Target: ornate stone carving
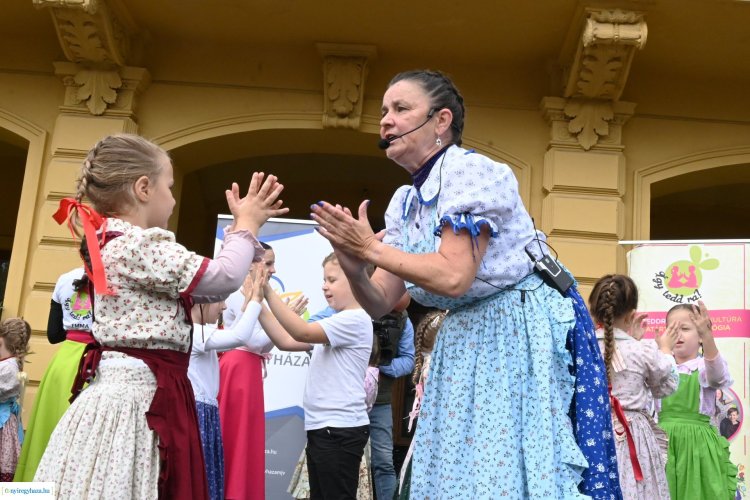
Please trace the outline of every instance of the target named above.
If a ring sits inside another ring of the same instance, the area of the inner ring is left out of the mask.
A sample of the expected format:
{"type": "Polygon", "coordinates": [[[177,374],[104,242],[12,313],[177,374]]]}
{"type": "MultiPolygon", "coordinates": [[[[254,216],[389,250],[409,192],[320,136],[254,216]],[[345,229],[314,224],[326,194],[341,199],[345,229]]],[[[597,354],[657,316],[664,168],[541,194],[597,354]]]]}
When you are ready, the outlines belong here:
{"type": "Polygon", "coordinates": [[[61,46],[67,59],[73,62],[85,63],[100,66],[123,66],[127,64],[131,50],[130,33],[133,29],[126,26],[120,18],[125,16],[119,16],[102,0],[34,0],[35,7],[49,7],[61,46]]]}
{"type": "Polygon", "coordinates": [[[636,51],[646,46],[647,28],[642,13],[618,10],[586,9],[579,36],[575,43],[576,48],[572,63],[567,73],[563,95],[565,99],[545,98],[542,103],[545,115],[552,124],[552,141],[561,144],[577,144],[587,151],[598,144],[613,148],[619,148],[621,127],[634,108],[634,104],[619,102],[636,51]],[[626,118],[617,120],[618,113],[626,118]]]}
{"type": "MultiPolygon", "coordinates": [[[[71,66],[56,64],[57,74],[62,75],[66,89],[66,97],[63,108],[69,111],[80,111],[82,102],[91,114],[101,115],[109,109],[126,110],[132,115],[132,99],[135,93],[131,91],[124,101],[130,101],[118,108],[112,106],[123,99],[122,91],[132,88],[124,81],[133,77],[133,69],[126,66],[132,57],[132,35],[135,31],[135,25],[122,5],[116,0],[74,0],[32,0],[37,8],[49,7],[63,52],[68,60],[77,64],[75,74],[69,74],[71,66]],[[122,72],[130,73],[127,78],[122,72]]],[[[136,76],[136,80],[148,82],[148,77],[136,76]]],[[[140,82],[136,87],[143,87],[140,82]]]]}
{"type": "Polygon", "coordinates": [[[318,51],[323,57],[324,89],[324,109],[322,121],[324,127],[339,127],[356,129],[360,127],[365,83],[367,75],[367,67],[369,60],[375,56],[376,52],[375,47],[363,45],[322,44],[317,44],[318,51]]]}
{"type": "Polygon", "coordinates": [[[622,127],[634,112],[635,103],[620,101],[614,102],[602,100],[580,99],[565,99],[557,97],[544,97],[540,106],[544,115],[551,127],[551,138],[550,145],[554,146],[581,147],[587,151],[596,146],[598,149],[621,150],[625,149],[621,143],[621,135],[622,127]]]}
{"type": "Polygon", "coordinates": [[[108,114],[106,115],[134,117],[136,98],[150,83],[150,76],[147,70],[143,68],[127,67],[104,70],[90,69],[85,66],[68,62],[55,62],[55,73],[61,77],[66,88],[64,103],[61,109],[66,112],[83,113],[90,113],[96,115],[108,114]]]}
{"type": "Polygon", "coordinates": [[[579,142],[584,149],[588,150],[598,142],[599,136],[605,136],[609,134],[609,127],[608,123],[613,117],[614,113],[610,102],[601,100],[594,100],[572,99],[566,103],[564,110],[564,114],[571,119],[568,126],[568,130],[573,134],[577,136],[579,142]]]}
{"type": "Polygon", "coordinates": [[[641,13],[617,10],[598,10],[588,9],[587,15],[567,81],[564,93],[564,97],[581,97],[610,100],[615,101],[619,99],[623,90],[635,52],[645,46],[647,35],[647,26],[641,13]]]}
{"type": "Polygon", "coordinates": [[[79,86],[76,93],[76,99],[80,102],[85,101],[90,112],[95,115],[102,115],[107,108],[107,104],[112,104],[116,101],[117,95],[116,89],[118,89],[122,86],[122,82],[117,71],[83,70],[74,75],[75,84],[79,86]]]}
{"type": "Polygon", "coordinates": [[[33,4],[38,8],[47,7],[69,7],[78,8],[84,11],[92,14],[96,12],[99,3],[98,0],[33,0],[33,4]]]}

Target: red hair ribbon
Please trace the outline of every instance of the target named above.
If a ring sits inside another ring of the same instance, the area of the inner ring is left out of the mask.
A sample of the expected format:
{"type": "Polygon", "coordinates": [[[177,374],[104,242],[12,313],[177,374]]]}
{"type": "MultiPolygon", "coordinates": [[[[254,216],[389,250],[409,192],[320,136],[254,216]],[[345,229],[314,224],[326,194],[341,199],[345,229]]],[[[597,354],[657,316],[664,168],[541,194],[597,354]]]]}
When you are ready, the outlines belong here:
{"type": "Polygon", "coordinates": [[[632,434],[622,407],[618,399],[612,395],[611,386],[609,387],[610,402],[617,418],[622,425],[626,434],[627,443],[628,445],[631,463],[636,481],[643,481],[643,476],[639,461],[637,456],[637,452],[632,434]]]}
{"type": "Polygon", "coordinates": [[[94,286],[94,290],[100,294],[109,295],[113,293],[108,286],[101,257],[99,241],[96,234],[97,230],[106,226],[106,220],[91,207],[72,198],[65,198],[60,201],[59,209],[53,215],[54,220],[61,225],[66,221],[75,239],[76,235],[70,216],[75,207],[82,222],[90,259],[90,265],[84,261],[84,266],[87,274],[94,286]]]}

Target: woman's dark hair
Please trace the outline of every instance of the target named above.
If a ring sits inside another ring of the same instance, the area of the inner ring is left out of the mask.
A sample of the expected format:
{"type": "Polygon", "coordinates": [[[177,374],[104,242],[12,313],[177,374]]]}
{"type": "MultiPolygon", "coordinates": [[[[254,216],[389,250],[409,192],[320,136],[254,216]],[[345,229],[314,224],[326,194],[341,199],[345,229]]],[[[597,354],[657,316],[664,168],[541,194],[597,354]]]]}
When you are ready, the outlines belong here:
{"type": "Polygon", "coordinates": [[[268,244],[262,241],[260,241],[261,246],[266,250],[273,250],[273,248],[268,244]]]}
{"type": "Polygon", "coordinates": [[[449,77],[440,71],[422,70],[413,70],[397,74],[389,83],[388,88],[400,81],[406,80],[418,83],[430,99],[430,108],[436,110],[447,108],[452,112],[453,118],[451,125],[452,142],[459,146],[461,145],[465,111],[463,98],[458,90],[449,77]]]}
{"type": "Polygon", "coordinates": [[[611,383],[612,358],[614,353],[614,334],[613,325],[615,320],[636,309],[638,302],[638,290],[632,279],[625,275],[612,274],[601,277],[596,283],[589,298],[589,306],[591,314],[596,321],[602,325],[605,334],[604,341],[605,348],[604,355],[604,360],[608,378],[611,383]]]}

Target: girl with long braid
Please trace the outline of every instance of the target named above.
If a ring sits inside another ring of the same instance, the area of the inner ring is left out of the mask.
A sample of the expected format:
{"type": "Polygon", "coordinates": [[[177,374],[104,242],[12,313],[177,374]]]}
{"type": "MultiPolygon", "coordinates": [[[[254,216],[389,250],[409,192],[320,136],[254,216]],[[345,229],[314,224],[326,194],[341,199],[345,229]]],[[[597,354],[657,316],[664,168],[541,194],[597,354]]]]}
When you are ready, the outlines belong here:
{"type": "Polygon", "coordinates": [[[613,411],[612,415],[621,488],[624,500],[669,500],[670,496],[665,473],[666,445],[666,435],[658,427],[649,413],[653,399],[668,396],[677,389],[678,379],[675,363],[671,355],[678,333],[674,325],[656,336],[656,343],[642,339],[644,315],[637,313],[638,293],[636,285],[629,277],[622,275],[606,275],[598,280],[593,289],[589,300],[591,315],[600,326],[596,333],[602,350],[609,383],[613,411]]]}
{"type": "Polygon", "coordinates": [[[247,194],[241,198],[236,182],[225,194],[235,221],[232,229],[226,236],[223,249],[214,260],[199,256],[177,243],[166,225],[176,203],[171,192],[174,183],[172,163],[168,154],[160,147],[136,135],[122,134],[104,138],[91,150],[82,165],[75,198],[64,198],[54,220],[61,224],[71,217],[71,229],[77,232],[77,222],[82,223],[86,248],[85,267],[93,287],[94,317],[92,332],[96,342],[87,346],[74,388],[78,395],[59,422],[37,469],[34,481],[54,482],[57,498],[205,499],[209,496],[193,392],[187,373],[192,341],[192,320],[189,313],[193,304],[221,301],[240,286],[252,261],[264,253],[254,235],[268,218],[286,213],[278,197],[284,187],[273,177],[254,172],[247,194]],[[82,203],[84,195],[92,202],[92,208],[82,203]],[[90,382],[86,389],[79,391],[86,380],[90,382]]]}

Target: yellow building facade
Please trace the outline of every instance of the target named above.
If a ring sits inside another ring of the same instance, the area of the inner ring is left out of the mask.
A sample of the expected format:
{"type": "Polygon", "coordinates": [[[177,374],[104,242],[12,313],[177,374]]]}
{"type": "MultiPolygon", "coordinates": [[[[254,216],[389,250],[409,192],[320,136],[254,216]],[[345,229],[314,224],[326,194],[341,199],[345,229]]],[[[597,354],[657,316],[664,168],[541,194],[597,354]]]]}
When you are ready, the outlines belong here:
{"type": "Polygon", "coordinates": [[[169,151],[174,161],[177,205],[170,223],[181,243],[203,254],[211,254],[217,214],[226,212],[223,190],[234,180],[245,184],[253,170],[276,173],[287,187],[283,197],[294,218],[307,218],[310,203],[323,199],[354,207],[369,198],[372,225],[381,227],[386,206],[396,186],[410,182],[407,173],[387,160],[376,146],[382,93],[395,72],[417,68],[441,69],[451,75],[464,95],[467,110],[464,145],[513,166],[526,207],[587,292],[599,275],[626,271],[624,239],[749,238],[750,127],[750,2],[735,0],[652,0],[595,2],[563,0],[447,2],[396,2],[221,0],[206,2],[135,0],[7,0],[0,4],[0,164],[5,175],[1,192],[0,257],[8,270],[2,317],[24,316],[34,328],[27,400],[31,399],[53,350],[44,337],[50,296],[58,275],[78,265],[77,242],[50,218],[60,199],[73,193],[75,176],[88,149],[105,134],[139,132],[169,151]]]}

